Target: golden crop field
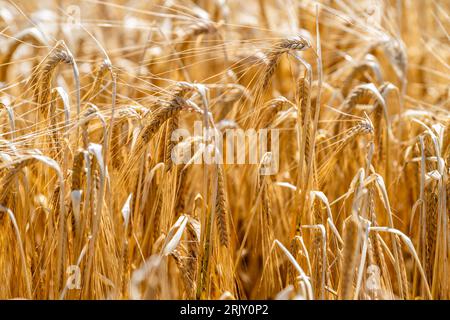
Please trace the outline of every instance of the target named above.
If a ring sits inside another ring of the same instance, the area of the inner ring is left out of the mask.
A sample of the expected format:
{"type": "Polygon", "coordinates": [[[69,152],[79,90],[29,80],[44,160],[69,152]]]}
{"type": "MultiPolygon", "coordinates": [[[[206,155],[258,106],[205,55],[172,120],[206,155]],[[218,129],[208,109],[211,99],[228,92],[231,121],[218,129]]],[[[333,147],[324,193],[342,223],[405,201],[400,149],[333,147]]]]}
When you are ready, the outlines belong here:
{"type": "Polygon", "coordinates": [[[450,0],[120,0],[38,1],[0,0],[0,299],[301,299],[311,300],[450,299],[450,126],[450,0]]]}

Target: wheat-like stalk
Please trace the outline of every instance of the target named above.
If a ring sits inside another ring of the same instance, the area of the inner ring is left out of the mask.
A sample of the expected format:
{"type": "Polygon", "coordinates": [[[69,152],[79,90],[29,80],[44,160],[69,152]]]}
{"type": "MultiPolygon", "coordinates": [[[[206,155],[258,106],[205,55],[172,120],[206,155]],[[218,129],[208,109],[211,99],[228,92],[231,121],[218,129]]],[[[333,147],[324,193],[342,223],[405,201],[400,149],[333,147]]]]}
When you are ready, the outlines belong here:
{"type": "Polygon", "coordinates": [[[262,92],[266,90],[275,71],[281,56],[283,54],[290,51],[298,51],[305,50],[311,47],[310,43],[305,39],[301,37],[292,38],[284,39],[276,43],[267,54],[267,64],[264,71],[264,76],[262,80],[261,90],[262,92]]]}
{"type": "Polygon", "coordinates": [[[36,89],[34,95],[35,101],[41,110],[46,107],[49,102],[51,94],[52,82],[56,68],[61,63],[69,64],[69,65],[73,64],[73,57],[65,50],[60,46],[54,49],[50,54],[38,72],[36,84],[36,89]]]}
{"type": "Polygon", "coordinates": [[[0,166],[0,299],[289,299],[407,299],[450,299],[449,253],[450,153],[448,63],[450,56],[447,31],[449,5],[444,1],[359,1],[357,5],[350,0],[283,1],[268,0],[186,1],[160,1],[147,6],[141,1],[102,1],[93,6],[80,2],[81,21],[59,10],[61,3],[53,1],[7,3],[0,8],[0,166]]]}
{"type": "Polygon", "coordinates": [[[223,170],[221,166],[217,166],[217,191],[215,208],[216,212],[215,211],[216,218],[217,228],[219,235],[221,245],[226,247],[229,245],[228,224],[228,208],[226,196],[226,188],[223,170]]]}
{"type": "Polygon", "coordinates": [[[344,250],[342,255],[341,276],[340,284],[339,289],[339,298],[341,299],[348,300],[352,298],[353,292],[353,278],[355,274],[355,270],[358,252],[357,251],[359,247],[359,237],[361,228],[360,223],[356,217],[353,215],[345,222],[344,233],[344,250]]]}

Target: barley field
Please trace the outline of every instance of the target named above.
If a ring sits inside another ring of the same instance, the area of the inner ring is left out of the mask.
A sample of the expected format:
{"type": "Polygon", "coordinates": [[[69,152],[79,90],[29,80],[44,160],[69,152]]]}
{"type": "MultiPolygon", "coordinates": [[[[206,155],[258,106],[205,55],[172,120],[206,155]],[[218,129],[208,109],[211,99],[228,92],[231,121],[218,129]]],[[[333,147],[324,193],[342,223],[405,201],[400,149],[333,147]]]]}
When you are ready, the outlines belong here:
{"type": "Polygon", "coordinates": [[[254,299],[311,300],[450,299],[450,35],[450,0],[114,0],[0,1],[0,299],[254,299]]]}

